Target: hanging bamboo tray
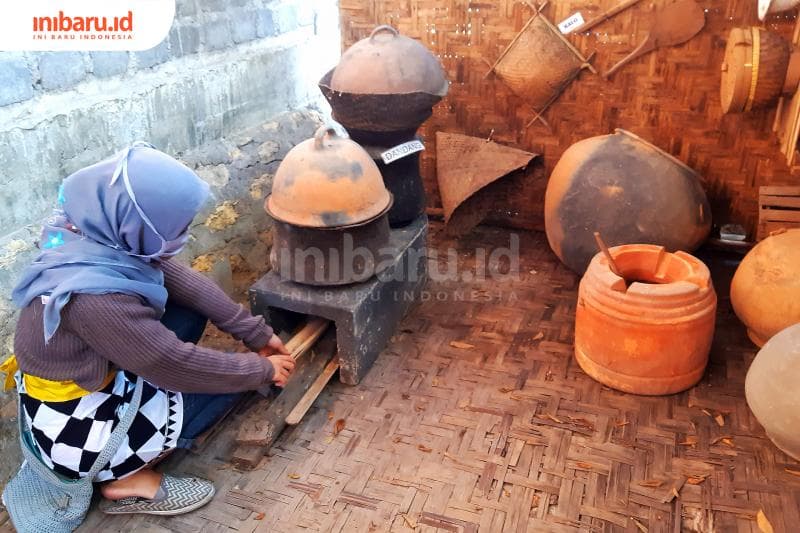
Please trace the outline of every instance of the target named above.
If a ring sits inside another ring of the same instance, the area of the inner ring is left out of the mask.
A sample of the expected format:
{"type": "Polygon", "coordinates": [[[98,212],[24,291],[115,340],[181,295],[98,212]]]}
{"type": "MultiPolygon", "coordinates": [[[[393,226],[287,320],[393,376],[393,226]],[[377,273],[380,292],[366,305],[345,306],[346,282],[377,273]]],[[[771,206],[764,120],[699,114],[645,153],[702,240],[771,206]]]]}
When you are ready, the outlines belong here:
{"type": "Polygon", "coordinates": [[[487,74],[494,72],[513,92],[527,101],[538,111],[542,111],[552,103],[571,81],[575,79],[582,69],[587,68],[597,73],[588,61],[560,32],[541,12],[537,11],[510,43],[492,66],[487,74]]]}

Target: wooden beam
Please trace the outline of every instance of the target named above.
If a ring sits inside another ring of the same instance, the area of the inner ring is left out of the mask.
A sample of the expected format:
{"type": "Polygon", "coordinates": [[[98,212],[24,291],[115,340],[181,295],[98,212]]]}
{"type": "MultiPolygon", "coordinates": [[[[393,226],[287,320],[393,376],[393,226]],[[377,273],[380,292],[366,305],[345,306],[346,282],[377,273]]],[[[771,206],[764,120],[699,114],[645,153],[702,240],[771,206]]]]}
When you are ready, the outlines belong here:
{"type": "Polygon", "coordinates": [[[286,418],[287,425],[297,425],[301,420],[339,367],[338,357],[334,357],[328,363],[323,371],[305,393],[286,418]]]}

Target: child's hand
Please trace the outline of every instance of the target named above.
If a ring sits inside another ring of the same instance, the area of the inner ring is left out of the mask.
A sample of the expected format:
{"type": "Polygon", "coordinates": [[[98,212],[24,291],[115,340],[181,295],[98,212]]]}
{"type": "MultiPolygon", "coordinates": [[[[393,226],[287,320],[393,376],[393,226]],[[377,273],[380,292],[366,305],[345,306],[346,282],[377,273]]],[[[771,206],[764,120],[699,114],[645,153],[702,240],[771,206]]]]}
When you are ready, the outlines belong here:
{"type": "Polygon", "coordinates": [[[295,361],[290,355],[274,355],[266,357],[271,363],[274,369],[273,382],[277,385],[281,387],[285,386],[295,367],[295,361]]]}
{"type": "Polygon", "coordinates": [[[267,356],[275,355],[277,354],[290,355],[284,344],[281,340],[277,335],[273,334],[266,346],[263,347],[259,352],[260,355],[267,356]]]}

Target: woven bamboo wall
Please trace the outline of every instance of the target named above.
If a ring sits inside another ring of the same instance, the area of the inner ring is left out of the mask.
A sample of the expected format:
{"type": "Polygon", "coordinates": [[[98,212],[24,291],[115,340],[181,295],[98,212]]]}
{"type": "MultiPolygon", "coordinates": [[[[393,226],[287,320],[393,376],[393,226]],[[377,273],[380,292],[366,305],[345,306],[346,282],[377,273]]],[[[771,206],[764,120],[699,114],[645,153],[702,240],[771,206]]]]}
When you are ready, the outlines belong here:
{"type": "MultiPolygon", "coordinates": [[[[706,25],[699,35],[684,45],[658,51],[627,65],[608,81],[585,70],[545,114],[552,131],[538,123],[525,130],[533,112],[496,77],[483,78],[486,71],[532,14],[529,4],[512,0],[477,1],[463,0],[340,0],[344,48],[367,35],[375,25],[389,23],[399,28],[403,34],[419,39],[440,57],[452,83],[450,93],[423,129],[427,147],[423,160],[423,172],[431,206],[439,206],[435,174],[435,130],[487,137],[494,130],[492,140],[543,154],[544,168],[532,168],[523,179],[514,180],[496,200],[501,218],[513,225],[540,229],[546,177],[567,147],[583,138],[612,132],[616,127],[630,130],[679,157],[704,176],[716,223],[741,222],[753,233],[757,222],[758,186],[800,183],[799,177],[791,177],[772,130],[774,109],[739,115],[722,115],[719,102],[720,69],[728,33],[732,27],[758,24],[755,0],[697,0],[706,10],[706,25]]],[[[585,56],[596,50],[593,63],[601,74],[634,48],[646,35],[654,2],[646,0],[587,32],[567,37],[585,56]]],[[[555,24],[579,10],[586,20],[617,4],[618,0],[553,0],[542,12],[555,24]]],[[[766,27],[790,39],[795,17],[793,12],[770,19],[766,27]]]]}

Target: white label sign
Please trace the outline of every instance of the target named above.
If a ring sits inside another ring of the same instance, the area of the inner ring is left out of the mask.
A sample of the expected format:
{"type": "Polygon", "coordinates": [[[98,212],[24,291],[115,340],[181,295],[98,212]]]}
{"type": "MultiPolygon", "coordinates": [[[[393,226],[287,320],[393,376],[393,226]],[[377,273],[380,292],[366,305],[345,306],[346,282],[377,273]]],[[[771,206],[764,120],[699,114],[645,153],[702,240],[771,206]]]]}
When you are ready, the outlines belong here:
{"type": "Polygon", "coordinates": [[[381,157],[385,164],[389,164],[397,160],[415,153],[425,150],[423,143],[418,140],[414,140],[396,146],[382,153],[381,157]]]}
{"type": "Polygon", "coordinates": [[[577,12],[569,17],[558,24],[558,27],[562,34],[567,34],[577,29],[584,24],[584,20],[580,12],[577,12]]]}

